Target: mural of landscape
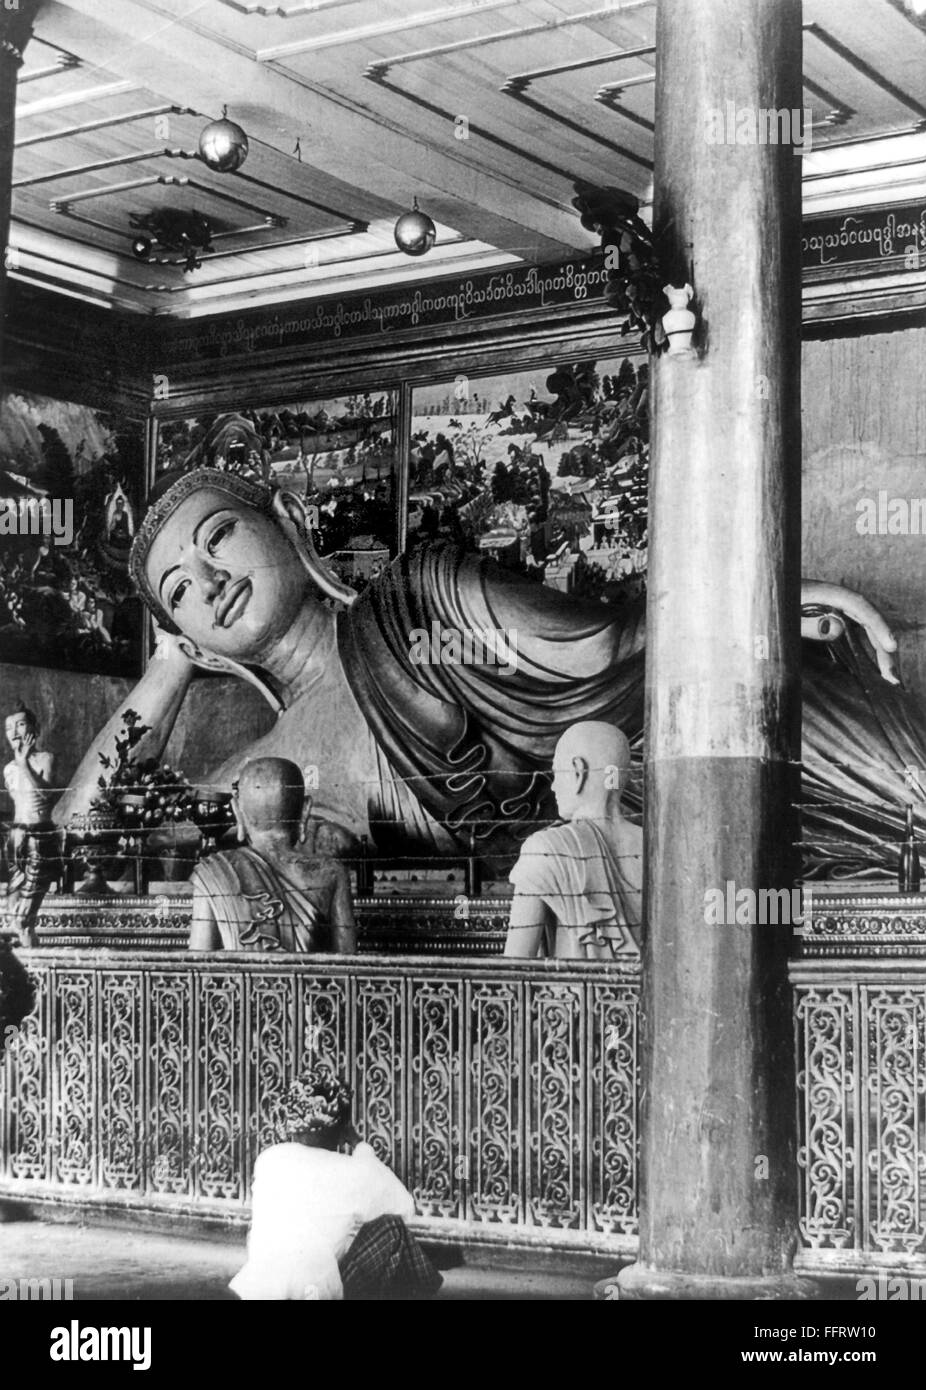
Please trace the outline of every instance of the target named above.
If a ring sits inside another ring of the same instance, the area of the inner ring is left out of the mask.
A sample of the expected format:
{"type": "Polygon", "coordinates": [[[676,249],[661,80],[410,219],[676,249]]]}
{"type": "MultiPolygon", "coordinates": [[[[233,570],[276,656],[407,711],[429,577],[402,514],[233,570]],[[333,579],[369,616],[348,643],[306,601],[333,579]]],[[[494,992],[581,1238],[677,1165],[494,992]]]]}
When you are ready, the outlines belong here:
{"type": "Polygon", "coordinates": [[[144,430],[141,422],[29,393],[9,393],[0,403],[0,495],[8,522],[0,539],[0,661],[115,675],[135,675],[141,670],[143,621],[141,605],[128,584],[127,559],[144,496],[144,430]],[[54,518],[56,535],[43,534],[48,517],[54,518]]]}
{"type": "Polygon", "coordinates": [[[414,391],[409,485],[408,546],[444,535],[553,587],[620,604],[637,596],[645,585],[647,529],[647,366],[645,358],[623,358],[612,361],[574,363],[549,372],[523,372],[471,380],[464,377],[414,391]]]}

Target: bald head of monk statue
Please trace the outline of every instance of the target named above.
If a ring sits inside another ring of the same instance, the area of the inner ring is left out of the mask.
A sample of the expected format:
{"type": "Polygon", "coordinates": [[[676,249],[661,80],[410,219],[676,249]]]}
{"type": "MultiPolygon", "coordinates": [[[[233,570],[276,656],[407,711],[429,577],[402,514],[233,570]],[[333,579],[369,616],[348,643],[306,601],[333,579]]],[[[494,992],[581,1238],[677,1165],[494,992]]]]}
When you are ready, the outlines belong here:
{"type": "Polygon", "coordinates": [[[283,841],[292,846],[305,839],[307,819],[311,810],[311,798],[307,797],[302,772],[294,762],[282,758],[266,757],[249,761],[244,766],[235,785],[233,803],[238,829],[239,840],[246,842],[270,838],[278,842],[283,841]]]}
{"type": "Polygon", "coordinates": [[[619,812],[621,790],[627,781],[631,764],[630,746],[626,737],[620,729],[602,721],[582,721],[570,726],[560,738],[555,748],[553,762],[554,769],[553,790],[560,815],[565,819],[584,818],[605,819],[619,812]]]}

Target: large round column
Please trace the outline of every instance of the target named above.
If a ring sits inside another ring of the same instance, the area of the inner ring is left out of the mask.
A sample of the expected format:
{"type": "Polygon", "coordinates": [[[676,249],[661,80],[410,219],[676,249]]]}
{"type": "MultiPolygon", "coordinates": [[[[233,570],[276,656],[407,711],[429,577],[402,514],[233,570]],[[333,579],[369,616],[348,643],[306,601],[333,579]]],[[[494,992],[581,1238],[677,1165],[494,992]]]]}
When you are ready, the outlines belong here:
{"type": "Polygon", "coordinates": [[[787,925],[707,925],[706,894],[732,881],[738,890],[791,889],[794,877],[800,717],[799,653],[800,499],[800,277],[801,159],[792,144],[768,144],[768,110],[793,112],[797,137],[801,104],[801,0],[658,0],[655,231],[667,276],[676,286],[691,282],[699,321],[692,358],[661,356],[654,364],[647,652],[644,1082],[640,1257],[618,1280],[622,1298],[804,1297],[812,1289],[789,1276],[797,1223],[793,1041],[787,966],[791,934],[787,925]]]}

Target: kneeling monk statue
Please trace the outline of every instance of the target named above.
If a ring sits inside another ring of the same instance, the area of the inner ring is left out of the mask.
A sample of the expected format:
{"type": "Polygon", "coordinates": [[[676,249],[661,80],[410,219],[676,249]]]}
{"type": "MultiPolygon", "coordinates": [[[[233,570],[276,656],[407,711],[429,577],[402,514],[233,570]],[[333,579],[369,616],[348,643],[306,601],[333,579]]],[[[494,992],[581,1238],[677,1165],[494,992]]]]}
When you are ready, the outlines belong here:
{"type": "MultiPolygon", "coordinates": [[[[227,789],[248,757],[281,756],[318,771],[314,815],[357,836],[370,835],[379,856],[464,854],[472,834],[510,864],[527,832],[552,815],[548,771],[557,739],[577,721],[602,721],[624,730],[636,754],[643,732],[644,614],[642,602],[623,609],[574,597],[513,577],[447,543],[427,544],[397,558],[358,595],[331,574],[316,553],[303,500],[262,481],[207,466],[163,480],[134,541],[130,566],[135,585],[162,629],[157,658],[92,747],[55,812],[59,824],[88,807],[95,793],[101,752],[111,757],[125,707],[134,709],[151,730],[137,755],[161,756],[197,665],[234,674],[259,686],[278,713],[275,728],[247,748],[237,749],[230,729],[228,759],[210,778],[227,789]],[[412,632],[517,633],[516,663],[415,663],[412,632]]],[[[803,584],[804,642],[803,697],[804,836],[813,862],[804,868],[831,877],[867,872],[893,874],[905,803],[915,796],[922,821],[922,793],[911,793],[905,767],[926,767],[926,726],[915,704],[897,685],[892,661],[897,642],[867,600],[835,584],[803,584]]],[[[632,784],[624,791],[624,806],[639,812],[639,792],[632,784]]]]}
{"type": "Polygon", "coordinates": [[[355,952],[356,936],[347,870],[337,859],[300,852],[299,845],[304,842],[311,801],[306,797],[302,774],[296,765],[282,758],[263,758],[247,762],[234,789],[233,805],[242,848],[214,853],[199,864],[192,876],[193,904],[190,950],[269,950],[355,952]]]}

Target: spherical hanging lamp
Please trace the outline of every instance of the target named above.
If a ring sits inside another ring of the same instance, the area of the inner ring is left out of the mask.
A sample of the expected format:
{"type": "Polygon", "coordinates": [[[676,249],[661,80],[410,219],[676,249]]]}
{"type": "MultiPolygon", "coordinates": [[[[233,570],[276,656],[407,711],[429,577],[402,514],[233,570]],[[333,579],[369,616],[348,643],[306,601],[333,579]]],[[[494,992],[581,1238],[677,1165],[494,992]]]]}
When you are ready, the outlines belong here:
{"type": "Polygon", "coordinates": [[[234,172],[242,166],[249,152],[248,136],[241,126],[227,118],[227,107],[223,107],[223,118],[208,124],[200,134],[198,146],[200,157],[208,167],[218,172],[234,172]]]}
{"type": "Polygon", "coordinates": [[[417,197],[412,210],[403,214],[397,219],[394,230],[395,242],[400,251],[410,256],[421,256],[427,253],[435,244],[437,232],[435,224],[429,216],[419,210],[417,197]]]}

